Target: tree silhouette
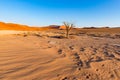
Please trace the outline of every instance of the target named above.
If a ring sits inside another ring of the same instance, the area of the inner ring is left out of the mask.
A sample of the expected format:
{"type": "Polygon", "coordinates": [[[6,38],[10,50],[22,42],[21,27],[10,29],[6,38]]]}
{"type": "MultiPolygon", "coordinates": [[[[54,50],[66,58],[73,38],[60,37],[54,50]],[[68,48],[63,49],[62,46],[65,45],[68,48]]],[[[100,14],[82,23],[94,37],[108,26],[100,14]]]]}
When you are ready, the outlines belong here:
{"type": "Polygon", "coordinates": [[[64,25],[66,30],[66,38],[69,38],[69,34],[70,30],[74,27],[74,24],[66,22],[63,22],[64,25]]]}

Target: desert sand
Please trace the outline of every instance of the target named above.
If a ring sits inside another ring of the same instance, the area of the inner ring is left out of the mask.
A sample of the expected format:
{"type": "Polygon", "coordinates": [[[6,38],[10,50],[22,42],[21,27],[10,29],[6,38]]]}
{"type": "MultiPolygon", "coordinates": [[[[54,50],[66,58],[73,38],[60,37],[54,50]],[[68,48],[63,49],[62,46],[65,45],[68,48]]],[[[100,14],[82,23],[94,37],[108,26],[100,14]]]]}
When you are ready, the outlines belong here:
{"type": "Polygon", "coordinates": [[[0,33],[0,80],[120,80],[120,30],[119,28],[117,29],[102,29],[104,30],[98,29],[93,29],[95,30],[89,29],[74,29],[70,32],[70,36],[69,39],[64,38],[64,30],[56,30],[34,31],[21,31],[1,30],[0,33]]]}

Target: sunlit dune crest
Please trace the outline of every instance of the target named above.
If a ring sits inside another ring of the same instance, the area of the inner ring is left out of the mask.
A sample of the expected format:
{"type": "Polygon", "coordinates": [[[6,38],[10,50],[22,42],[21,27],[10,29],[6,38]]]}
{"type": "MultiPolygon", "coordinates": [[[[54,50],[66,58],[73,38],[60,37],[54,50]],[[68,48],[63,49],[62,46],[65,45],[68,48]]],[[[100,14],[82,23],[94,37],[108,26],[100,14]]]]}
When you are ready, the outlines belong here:
{"type": "Polygon", "coordinates": [[[18,30],[27,31],[25,30],[30,31],[36,30],[34,31],[41,30],[46,30],[54,28],[53,29],[56,27],[47,26],[43,27],[33,27],[25,25],[16,24],[12,23],[8,23],[0,22],[0,30],[18,30]]]}

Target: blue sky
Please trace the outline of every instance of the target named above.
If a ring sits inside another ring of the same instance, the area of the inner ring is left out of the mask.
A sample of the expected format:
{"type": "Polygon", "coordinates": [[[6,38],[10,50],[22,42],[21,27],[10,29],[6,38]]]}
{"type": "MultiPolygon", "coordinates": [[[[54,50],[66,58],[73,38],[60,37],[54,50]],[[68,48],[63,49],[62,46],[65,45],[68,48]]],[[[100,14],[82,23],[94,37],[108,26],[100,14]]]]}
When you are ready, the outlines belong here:
{"type": "Polygon", "coordinates": [[[17,23],[29,25],[34,26],[44,26],[48,25],[55,24],[61,25],[63,21],[65,21],[73,23],[77,26],[79,27],[90,26],[120,26],[120,0],[0,0],[0,21],[7,22],[17,23]]]}

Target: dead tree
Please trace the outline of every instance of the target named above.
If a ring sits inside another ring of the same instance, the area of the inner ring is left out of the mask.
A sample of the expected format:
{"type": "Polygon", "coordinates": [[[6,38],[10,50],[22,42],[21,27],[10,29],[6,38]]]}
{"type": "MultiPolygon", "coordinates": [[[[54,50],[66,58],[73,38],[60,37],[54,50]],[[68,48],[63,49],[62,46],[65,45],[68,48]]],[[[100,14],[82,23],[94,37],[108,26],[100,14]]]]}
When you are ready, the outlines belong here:
{"type": "Polygon", "coordinates": [[[69,38],[69,34],[70,30],[74,27],[74,24],[65,22],[62,23],[64,24],[66,31],[66,38],[69,38]]]}

